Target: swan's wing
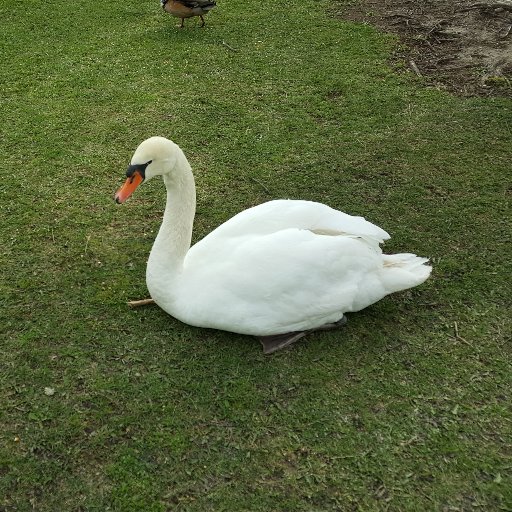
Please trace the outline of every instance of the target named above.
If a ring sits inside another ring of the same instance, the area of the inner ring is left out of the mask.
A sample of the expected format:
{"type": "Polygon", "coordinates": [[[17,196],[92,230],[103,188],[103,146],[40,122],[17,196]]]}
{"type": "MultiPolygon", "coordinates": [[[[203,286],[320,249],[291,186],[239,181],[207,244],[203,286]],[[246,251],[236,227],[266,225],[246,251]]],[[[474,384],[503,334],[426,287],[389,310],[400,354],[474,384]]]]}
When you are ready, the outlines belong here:
{"type": "Polygon", "coordinates": [[[227,221],[191,248],[184,261],[183,288],[179,291],[184,310],[174,315],[194,325],[261,335],[307,329],[340,319],[343,312],[358,310],[380,299],[385,293],[378,277],[378,270],[382,265],[382,253],[378,244],[389,237],[385,231],[362,218],[348,215],[315,202],[278,200],[269,202],[244,211],[227,221]],[[262,326],[268,331],[262,332],[262,326]]]}
{"type": "Polygon", "coordinates": [[[245,210],[236,215],[220,226],[204,238],[199,244],[222,243],[229,238],[245,237],[249,235],[265,235],[292,228],[307,230],[320,235],[343,235],[363,238],[371,243],[378,244],[390,238],[388,233],[379,227],[367,221],[362,217],[349,215],[320,203],[301,200],[274,200],[245,210]]]}
{"type": "Polygon", "coordinates": [[[306,229],[284,229],[267,235],[250,235],[226,238],[223,244],[208,244],[210,251],[193,251],[185,267],[186,279],[185,302],[192,305],[194,322],[198,325],[261,335],[307,329],[340,319],[343,312],[357,310],[362,299],[366,305],[381,298],[384,294],[376,272],[381,266],[382,257],[379,247],[359,237],[323,235],[306,229]],[[264,327],[268,332],[257,331],[264,327]]]}

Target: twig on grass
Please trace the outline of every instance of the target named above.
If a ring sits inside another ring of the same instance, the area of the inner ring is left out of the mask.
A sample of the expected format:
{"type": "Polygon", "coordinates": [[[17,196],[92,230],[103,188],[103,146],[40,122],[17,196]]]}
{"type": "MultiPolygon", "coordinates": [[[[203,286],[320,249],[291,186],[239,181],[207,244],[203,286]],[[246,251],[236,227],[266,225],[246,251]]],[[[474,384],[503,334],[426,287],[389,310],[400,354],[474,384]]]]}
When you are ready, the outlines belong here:
{"type": "Polygon", "coordinates": [[[86,254],[88,249],[89,242],[91,238],[91,235],[88,235],[86,239],[86,242],[83,254],[86,254]]]}
{"type": "Polygon", "coordinates": [[[426,35],[426,37],[428,37],[434,32],[439,31],[439,28],[444,24],[448,23],[448,20],[446,19],[440,19],[432,25],[430,29],[426,35]]]}
{"type": "Polygon", "coordinates": [[[457,340],[459,340],[471,347],[472,347],[472,344],[464,338],[463,337],[459,335],[458,326],[458,324],[455,320],[454,325],[454,334],[455,334],[454,338],[457,340]]]}
{"type": "Polygon", "coordinates": [[[224,41],[222,41],[222,45],[229,49],[230,50],[234,52],[238,52],[239,51],[238,49],[231,46],[227,43],[224,41]]]}
{"type": "Polygon", "coordinates": [[[490,3],[478,2],[467,7],[460,9],[459,8],[459,12],[465,12],[478,9],[489,9],[487,10],[496,9],[503,9],[507,10],[512,11],[512,2],[496,2],[490,3]]]}
{"type": "Polygon", "coordinates": [[[423,76],[415,62],[411,59],[410,61],[409,59],[409,65],[410,67],[418,77],[422,77],[423,76]]]}
{"type": "Polygon", "coordinates": [[[129,301],[127,304],[129,305],[129,307],[133,308],[146,305],[153,304],[154,304],[154,300],[150,298],[149,299],[145,299],[133,301],[129,301]]]}
{"type": "Polygon", "coordinates": [[[392,13],[388,15],[385,15],[384,18],[402,17],[403,18],[412,19],[412,17],[410,15],[401,13],[392,13]]]}
{"type": "Polygon", "coordinates": [[[505,29],[504,29],[500,35],[501,40],[502,39],[505,39],[510,33],[512,28],[512,24],[505,29]]]}
{"type": "Polygon", "coordinates": [[[256,179],[250,176],[249,179],[250,179],[260,186],[267,194],[272,195],[269,189],[262,183],[256,179]]]}

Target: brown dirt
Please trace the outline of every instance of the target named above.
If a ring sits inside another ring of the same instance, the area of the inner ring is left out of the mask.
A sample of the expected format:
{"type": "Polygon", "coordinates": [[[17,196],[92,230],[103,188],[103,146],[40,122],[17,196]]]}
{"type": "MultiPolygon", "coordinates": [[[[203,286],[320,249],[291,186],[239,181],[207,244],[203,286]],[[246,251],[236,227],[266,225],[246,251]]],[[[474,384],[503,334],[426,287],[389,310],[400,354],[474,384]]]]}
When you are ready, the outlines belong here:
{"type": "Polygon", "coordinates": [[[512,0],[358,0],[356,5],[347,5],[345,0],[338,0],[335,10],[337,15],[349,20],[371,24],[387,32],[398,34],[402,42],[395,51],[393,61],[404,63],[409,71],[423,77],[431,84],[464,96],[503,96],[512,97],[512,0]]]}

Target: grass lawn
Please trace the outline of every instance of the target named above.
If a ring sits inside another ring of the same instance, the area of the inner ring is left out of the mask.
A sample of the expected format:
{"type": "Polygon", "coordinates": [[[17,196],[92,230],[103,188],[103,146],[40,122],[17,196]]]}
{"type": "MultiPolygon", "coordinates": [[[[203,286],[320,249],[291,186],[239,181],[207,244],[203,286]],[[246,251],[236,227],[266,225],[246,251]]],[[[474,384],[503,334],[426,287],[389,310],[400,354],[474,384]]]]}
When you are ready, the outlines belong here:
{"type": "Polygon", "coordinates": [[[331,17],[328,1],[272,2],[222,0],[199,30],[197,19],[187,20],[183,31],[175,27],[180,21],[162,13],[157,0],[47,1],[41,4],[1,0],[1,159],[0,206],[2,225],[0,301],[0,511],[134,511],[471,511],[512,510],[512,443],[510,319],[510,165],[512,157],[512,101],[504,99],[463,99],[425,87],[410,73],[399,74],[387,64],[395,40],[370,28],[331,17]],[[419,288],[389,297],[350,318],[345,330],[317,335],[271,357],[263,357],[259,344],[249,337],[188,327],[153,306],[130,311],[125,301],[145,297],[145,263],[161,219],[165,198],[162,182],[154,179],[121,208],[112,202],[134,148],[144,139],[154,134],[169,136],[183,148],[194,170],[199,191],[194,238],[198,240],[240,210],[273,198],[299,198],[320,201],[347,212],[362,215],[392,233],[386,252],[413,252],[433,259],[433,277],[419,288]]]}

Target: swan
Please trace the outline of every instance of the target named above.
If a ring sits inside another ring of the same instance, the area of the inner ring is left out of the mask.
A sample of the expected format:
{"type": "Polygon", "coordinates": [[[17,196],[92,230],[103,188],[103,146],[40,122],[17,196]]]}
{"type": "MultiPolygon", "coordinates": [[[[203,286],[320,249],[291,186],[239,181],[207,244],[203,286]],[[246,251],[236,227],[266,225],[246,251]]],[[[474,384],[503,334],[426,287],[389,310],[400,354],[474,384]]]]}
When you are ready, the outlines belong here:
{"type": "Polygon", "coordinates": [[[268,354],[287,346],[313,331],[340,328],[346,321],[345,313],[359,311],[392,293],[419,285],[429,277],[431,270],[427,259],[410,253],[387,255],[382,253],[379,244],[390,238],[387,232],[361,217],[348,215],[323,204],[304,200],[273,200],[240,212],[191,247],[191,240],[196,203],[194,178],[187,158],[178,145],[164,137],[150,137],[137,147],[126,172],[126,180],[114,196],[117,203],[124,203],[140,184],[161,174],[168,194],[162,223],[151,250],[147,264],[146,279],[152,301],[173,317],[192,326],[218,329],[258,337],[263,345],[263,352],[268,354]]]}

